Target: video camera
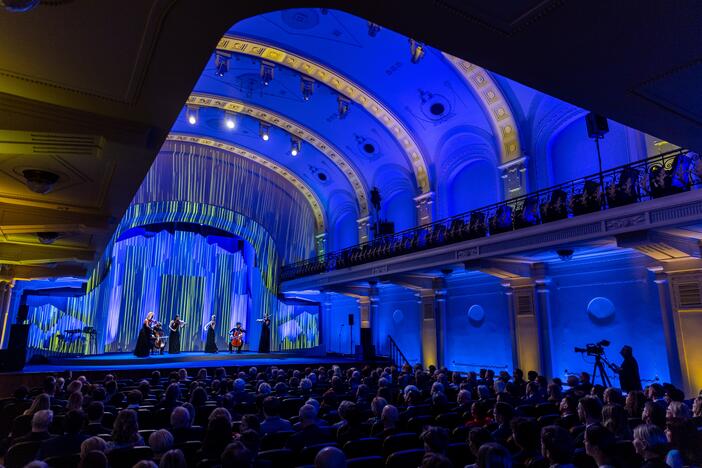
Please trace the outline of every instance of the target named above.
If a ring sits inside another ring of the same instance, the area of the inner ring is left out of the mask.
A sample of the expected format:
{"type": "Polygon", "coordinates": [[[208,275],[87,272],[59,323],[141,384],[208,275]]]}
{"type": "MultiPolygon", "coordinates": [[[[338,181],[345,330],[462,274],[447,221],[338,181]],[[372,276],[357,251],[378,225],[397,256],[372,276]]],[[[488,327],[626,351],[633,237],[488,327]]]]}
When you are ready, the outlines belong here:
{"type": "Polygon", "coordinates": [[[610,341],[606,340],[602,340],[595,344],[586,344],[584,348],[576,347],[574,348],[574,352],[579,353],[585,353],[590,356],[601,356],[605,354],[605,350],[604,348],[610,346],[610,341]]]}

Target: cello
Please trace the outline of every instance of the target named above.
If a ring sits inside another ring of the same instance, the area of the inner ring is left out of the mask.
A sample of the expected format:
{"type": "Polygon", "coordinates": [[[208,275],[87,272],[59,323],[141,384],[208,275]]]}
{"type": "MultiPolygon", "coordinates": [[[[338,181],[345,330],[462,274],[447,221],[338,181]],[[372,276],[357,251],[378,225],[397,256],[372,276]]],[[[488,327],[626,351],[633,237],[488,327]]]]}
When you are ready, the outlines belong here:
{"type": "Polygon", "coordinates": [[[231,340],[231,346],[239,348],[238,347],[242,346],[243,332],[244,331],[239,330],[235,330],[232,335],[231,340]]]}

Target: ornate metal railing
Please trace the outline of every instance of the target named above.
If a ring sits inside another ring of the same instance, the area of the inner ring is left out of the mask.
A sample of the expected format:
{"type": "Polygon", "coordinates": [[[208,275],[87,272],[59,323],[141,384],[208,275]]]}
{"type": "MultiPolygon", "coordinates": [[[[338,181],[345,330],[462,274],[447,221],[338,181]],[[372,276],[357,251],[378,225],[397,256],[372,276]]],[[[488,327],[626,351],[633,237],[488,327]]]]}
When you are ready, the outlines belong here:
{"type": "Polygon", "coordinates": [[[390,235],[385,235],[361,244],[284,266],[280,275],[283,281],[299,277],[326,272],[467,240],[491,236],[572,217],[662,197],[702,187],[702,160],[694,153],[689,153],[685,150],[676,150],[534,192],[390,235]]]}
{"type": "Polygon", "coordinates": [[[395,341],[392,336],[388,335],[389,349],[390,352],[389,357],[392,363],[399,367],[405,366],[405,364],[411,367],[411,365],[409,361],[404,354],[395,341]]]}

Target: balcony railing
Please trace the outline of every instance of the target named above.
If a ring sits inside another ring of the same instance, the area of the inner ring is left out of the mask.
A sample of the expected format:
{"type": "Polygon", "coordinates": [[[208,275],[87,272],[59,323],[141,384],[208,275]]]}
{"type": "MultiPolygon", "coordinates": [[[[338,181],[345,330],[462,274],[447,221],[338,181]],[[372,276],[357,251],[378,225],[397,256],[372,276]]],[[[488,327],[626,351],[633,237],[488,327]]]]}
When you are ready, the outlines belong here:
{"type": "Polygon", "coordinates": [[[309,275],[317,274],[411,253],[462,241],[496,235],[572,217],[658,198],[702,187],[702,160],[697,154],[683,150],[676,150],[534,192],[390,235],[381,236],[361,244],[284,266],[280,275],[283,281],[309,275]]]}

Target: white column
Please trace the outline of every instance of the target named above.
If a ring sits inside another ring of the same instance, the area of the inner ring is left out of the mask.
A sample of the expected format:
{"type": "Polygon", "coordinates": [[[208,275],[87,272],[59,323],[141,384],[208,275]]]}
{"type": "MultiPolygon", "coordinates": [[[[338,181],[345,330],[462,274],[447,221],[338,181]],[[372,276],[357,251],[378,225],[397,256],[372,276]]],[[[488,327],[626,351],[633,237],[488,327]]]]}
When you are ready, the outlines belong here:
{"type": "Polygon", "coordinates": [[[416,210],[417,225],[429,224],[433,222],[433,217],[434,199],[435,195],[433,191],[424,193],[414,198],[416,210]]]}
{"type": "Polygon", "coordinates": [[[503,184],[504,199],[508,199],[524,195],[528,193],[527,174],[527,166],[528,156],[523,156],[498,166],[503,184]]]}

